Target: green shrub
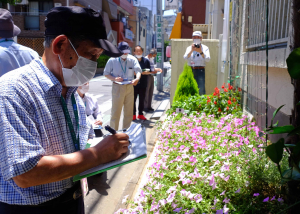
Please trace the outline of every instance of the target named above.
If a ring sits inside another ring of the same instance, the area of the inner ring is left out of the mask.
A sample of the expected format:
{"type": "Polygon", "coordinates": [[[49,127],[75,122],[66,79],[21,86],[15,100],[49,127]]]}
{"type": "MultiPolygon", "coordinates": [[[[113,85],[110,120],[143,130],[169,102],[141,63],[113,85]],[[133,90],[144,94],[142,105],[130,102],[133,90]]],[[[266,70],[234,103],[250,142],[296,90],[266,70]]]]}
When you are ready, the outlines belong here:
{"type": "Polygon", "coordinates": [[[169,116],[172,112],[176,112],[176,108],[182,108],[189,114],[195,112],[205,113],[208,115],[214,115],[215,117],[219,117],[224,114],[241,114],[242,110],[240,103],[241,98],[240,95],[241,88],[236,89],[228,83],[228,88],[225,88],[225,85],[222,86],[223,91],[216,87],[214,93],[210,95],[200,95],[202,96],[197,95],[188,97],[182,101],[174,101],[171,108],[168,111],[169,116]]]}
{"type": "Polygon", "coordinates": [[[98,58],[97,63],[98,61],[97,68],[104,68],[106,64],[110,57],[105,55],[102,55],[98,58]]]}
{"type": "Polygon", "coordinates": [[[199,95],[199,91],[197,83],[193,76],[192,70],[190,66],[187,65],[187,63],[185,63],[183,72],[180,74],[175,93],[174,100],[173,99],[174,102],[178,101],[182,102],[188,99],[190,96],[199,95]]]}

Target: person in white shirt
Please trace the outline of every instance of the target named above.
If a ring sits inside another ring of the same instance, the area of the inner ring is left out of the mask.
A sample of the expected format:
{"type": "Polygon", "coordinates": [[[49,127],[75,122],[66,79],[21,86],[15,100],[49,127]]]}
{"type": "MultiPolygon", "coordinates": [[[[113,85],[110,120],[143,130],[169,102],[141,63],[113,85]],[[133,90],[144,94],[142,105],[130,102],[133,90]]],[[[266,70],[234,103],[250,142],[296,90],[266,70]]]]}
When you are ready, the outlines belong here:
{"type": "Polygon", "coordinates": [[[0,65],[0,77],[8,72],[21,67],[30,63],[34,59],[39,57],[37,52],[27,47],[21,45],[14,42],[13,38],[21,33],[21,31],[13,22],[11,13],[7,9],[0,8],[0,65]]]}
{"type": "Polygon", "coordinates": [[[200,31],[195,31],[192,36],[193,40],[193,44],[191,46],[187,47],[186,51],[184,55],[184,59],[188,60],[188,65],[191,66],[194,76],[195,79],[198,85],[199,90],[199,94],[201,95],[206,93],[205,88],[205,70],[206,62],[210,62],[210,53],[208,47],[202,44],[201,45],[202,37],[202,32],[200,31]]]}
{"type": "Polygon", "coordinates": [[[91,95],[92,94],[87,93],[89,90],[89,82],[88,82],[83,85],[78,87],[77,91],[79,95],[82,99],[84,104],[85,104],[86,115],[88,116],[92,115],[95,120],[94,125],[101,125],[102,127],[103,122],[103,118],[102,113],[100,109],[96,98],[91,95]]]}

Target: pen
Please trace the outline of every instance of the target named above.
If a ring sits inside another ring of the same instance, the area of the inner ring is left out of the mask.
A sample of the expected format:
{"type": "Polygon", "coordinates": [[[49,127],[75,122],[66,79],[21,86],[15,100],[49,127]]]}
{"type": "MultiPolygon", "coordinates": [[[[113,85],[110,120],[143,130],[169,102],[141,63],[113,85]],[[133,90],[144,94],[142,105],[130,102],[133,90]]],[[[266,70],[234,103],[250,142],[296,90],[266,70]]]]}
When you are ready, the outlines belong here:
{"type": "Polygon", "coordinates": [[[106,125],[105,127],[105,131],[106,130],[112,134],[116,134],[116,130],[115,130],[111,127],[108,125],[106,125]]]}

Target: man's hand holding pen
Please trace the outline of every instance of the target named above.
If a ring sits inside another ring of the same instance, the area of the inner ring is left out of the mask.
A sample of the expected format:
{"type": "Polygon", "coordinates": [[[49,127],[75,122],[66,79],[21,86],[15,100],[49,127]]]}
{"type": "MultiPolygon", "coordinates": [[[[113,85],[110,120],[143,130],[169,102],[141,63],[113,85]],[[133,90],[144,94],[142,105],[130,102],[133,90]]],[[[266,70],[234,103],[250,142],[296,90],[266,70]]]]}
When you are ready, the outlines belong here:
{"type": "Polygon", "coordinates": [[[125,153],[128,151],[129,141],[129,137],[127,134],[123,133],[116,133],[112,128],[110,128],[114,131],[110,131],[112,135],[109,135],[103,139],[101,143],[97,144],[94,148],[95,148],[95,155],[96,155],[101,159],[101,163],[106,163],[115,160],[119,158],[125,153]]]}

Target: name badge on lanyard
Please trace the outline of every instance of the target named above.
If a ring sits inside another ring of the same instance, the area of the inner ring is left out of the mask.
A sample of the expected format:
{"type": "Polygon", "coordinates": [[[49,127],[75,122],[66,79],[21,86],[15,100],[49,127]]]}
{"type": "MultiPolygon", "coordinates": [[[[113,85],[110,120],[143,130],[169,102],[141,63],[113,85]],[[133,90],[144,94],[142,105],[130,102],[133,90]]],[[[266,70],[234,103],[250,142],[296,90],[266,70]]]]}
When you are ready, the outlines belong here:
{"type": "Polygon", "coordinates": [[[129,79],[126,77],[127,67],[127,58],[125,64],[125,68],[123,68],[120,57],[119,59],[119,62],[120,64],[124,75],[122,76],[124,76],[123,81],[127,81],[129,79]]]}
{"type": "MultiPolygon", "coordinates": [[[[76,101],[74,94],[71,95],[72,105],[76,122],[77,126],[78,134],[76,138],[76,135],[75,130],[66,104],[65,100],[61,94],[61,100],[63,109],[67,122],[72,138],[73,143],[76,151],[79,151],[80,149],[79,127],[79,118],[77,106],[76,101]]],[[[86,196],[89,190],[88,187],[87,178],[85,178],[80,180],[81,186],[81,191],[77,191],[73,194],[73,198],[76,199],[80,197],[81,195],[84,197],[86,196]]]]}

